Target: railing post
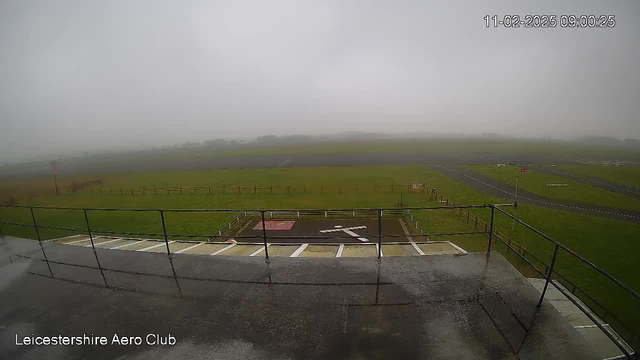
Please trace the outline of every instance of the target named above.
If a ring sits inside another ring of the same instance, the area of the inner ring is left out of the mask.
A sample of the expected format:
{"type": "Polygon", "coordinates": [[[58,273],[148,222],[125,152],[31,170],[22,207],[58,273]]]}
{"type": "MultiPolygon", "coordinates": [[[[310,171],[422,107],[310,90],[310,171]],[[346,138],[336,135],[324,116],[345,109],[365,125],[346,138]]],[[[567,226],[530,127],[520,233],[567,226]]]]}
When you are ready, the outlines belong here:
{"type": "Polygon", "coordinates": [[[537,305],[538,308],[541,307],[545,294],[552,277],[554,267],[556,260],[559,247],[559,246],[560,245],[556,244],[553,255],[551,264],[549,270],[547,274],[546,280],[540,299],[537,305]]]}
{"type": "Polygon", "coordinates": [[[105,285],[105,287],[109,287],[107,282],[96,251],[94,242],[91,229],[88,218],[87,209],[83,209],[84,216],[88,233],[96,261],[104,281],[105,285]]]}
{"type": "Polygon", "coordinates": [[[263,209],[261,212],[262,227],[263,233],[263,238],[265,250],[265,260],[268,264],[269,260],[268,250],[267,237],[266,231],[265,216],[265,212],[263,209]]]}
{"type": "Polygon", "coordinates": [[[382,221],[381,223],[382,217],[382,210],[378,210],[378,248],[377,259],[380,260],[382,252],[381,253],[382,228],[382,221]]]}
{"type": "Polygon", "coordinates": [[[492,205],[491,208],[491,215],[490,228],[489,235],[488,246],[487,255],[489,255],[491,250],[491,246],[493,234],[494,224],[495,206],[492,205]]]}
{"type": "Polygon", "coordinates": [[[32,218],[38,241],[46,263],[50,272],[51,277],[53,277],[53,274],[45,251],[43,246],[42,245],[41,237],[38,228],[33,209],[33,207],[30,207],[30,210],[32,218]]]}
{"type": "Polygon", "coordinates": [[[0,230],[0,236],[1,236],[3,243],[5,239],[4,234],[2,231],[1,227],[0,230]]]}
{"type": "Polygon", "coordinates": [[[164,210],[159,210],[161,216],[161,220],[163,229],[163,233],[168,256],[170,257],[171,255],[168,240],[168,236],[166,230],[166,226],[164,216],[164,210]]]}

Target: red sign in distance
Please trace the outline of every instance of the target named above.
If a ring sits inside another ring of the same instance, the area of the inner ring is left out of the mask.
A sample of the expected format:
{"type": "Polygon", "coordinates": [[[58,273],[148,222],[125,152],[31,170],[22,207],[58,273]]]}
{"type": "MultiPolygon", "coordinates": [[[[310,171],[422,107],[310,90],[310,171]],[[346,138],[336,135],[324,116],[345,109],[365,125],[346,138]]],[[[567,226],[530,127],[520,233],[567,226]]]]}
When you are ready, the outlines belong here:
{"type": "Polygon", "coordinates": [[[526,172],[529,170],[526,168],[521,168],[520,172],[521,171],[522,172],[526,172]]]}

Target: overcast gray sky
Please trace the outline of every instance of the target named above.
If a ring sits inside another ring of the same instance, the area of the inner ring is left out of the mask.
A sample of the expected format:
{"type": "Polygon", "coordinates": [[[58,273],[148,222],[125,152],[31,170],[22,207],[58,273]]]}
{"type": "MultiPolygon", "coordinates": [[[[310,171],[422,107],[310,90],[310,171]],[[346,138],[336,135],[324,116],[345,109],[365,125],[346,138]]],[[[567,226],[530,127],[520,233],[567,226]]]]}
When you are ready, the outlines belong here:
{"type": "Polygon", "coordinates": [[[493,132],[512,135],[566,137],[590,134],[640,138],[640,44],[639,1],[528,1],[526,5],[511,1],[374,1],[370,0],[170,1],[47,1],[1,0],[0,11],[0,162],[37,154],[144,144],[159,144],[224,137],[252,137],[267,134],[320,134],[354,130],[402,132],[423,131],[480,133],[493,132]],[[504,14],[576,14],[615,15],[616,27],[601,29],[528,29],[486,28],[483,17],[504,14]]]}

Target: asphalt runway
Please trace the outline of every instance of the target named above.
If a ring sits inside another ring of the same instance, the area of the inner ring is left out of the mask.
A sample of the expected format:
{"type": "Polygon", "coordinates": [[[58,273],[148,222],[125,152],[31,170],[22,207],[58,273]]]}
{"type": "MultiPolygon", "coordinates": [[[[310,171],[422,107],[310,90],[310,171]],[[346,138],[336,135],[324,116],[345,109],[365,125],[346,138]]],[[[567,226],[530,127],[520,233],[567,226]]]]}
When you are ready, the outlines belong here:
{"type": "Polygon", "coordinates": [[[633,197],[640,200],[640,189],[637,189],[631,186],[618,184],[607,181],[597,178],[571,172],[564,170],[560,170],[550,167],[532,165],[528,165],[529,170],[539,171],[549,173],[553,175],[561,176],[588,184],[594,186],[610,191],[624,195],[633,197]]]}
{"type": "MultiPolygon", "coordinates": [[[[524,204],[534,205],[539,207],[562,210],[583,214],[612,218],[629,222],[640,223],[640,212],[622,209],[618,209],[606,207],[554,199],[541,196],[519,189],[518,190],[518,202],[524,204]]],[[[459,166],[451,165],[438,164],[431,162],[426,165],[433,169],[472,188],[485,194],[502,198],[510,202],[514,200],[515,192],[513,187],[503,183],[490,177],[459,166]]]]}

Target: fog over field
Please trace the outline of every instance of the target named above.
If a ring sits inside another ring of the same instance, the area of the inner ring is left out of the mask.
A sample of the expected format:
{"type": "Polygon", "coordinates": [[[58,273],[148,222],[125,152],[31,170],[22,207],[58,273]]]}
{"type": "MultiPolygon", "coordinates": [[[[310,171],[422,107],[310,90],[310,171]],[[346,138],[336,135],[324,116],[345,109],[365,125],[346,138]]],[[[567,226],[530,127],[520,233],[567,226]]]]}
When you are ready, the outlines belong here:
{"type": "Polygon", "coordinates": [[[0,9],[0,162],[11,162],[38,155],[169,144],[220,138],[248,139],[262,135],[325,134],[355,131],[396,133],[429,132],[478,134],[488,132],[514,136],[566,138],[592,135],[640,139],[640,103],[638,97],[640,50],[638,44],[640,5],[637,1],[540,1],[516,4],[510,1],[324,1],[41,1],[3,0],[0,9]],[[532,29],[485,28],[484,16],[505,14],[616,15],[614,28],[554,29],[532,29]]]}

